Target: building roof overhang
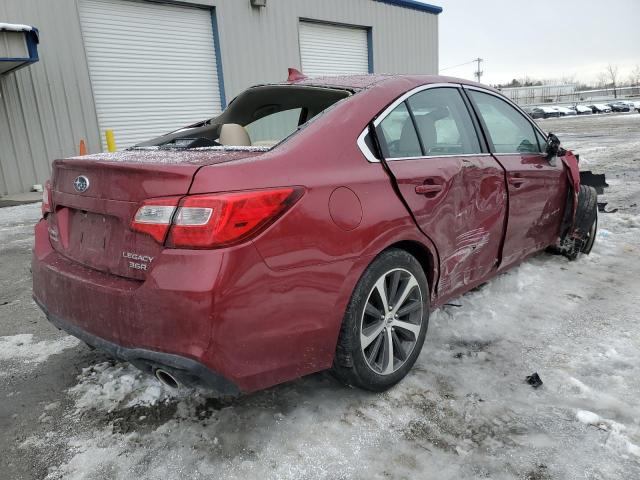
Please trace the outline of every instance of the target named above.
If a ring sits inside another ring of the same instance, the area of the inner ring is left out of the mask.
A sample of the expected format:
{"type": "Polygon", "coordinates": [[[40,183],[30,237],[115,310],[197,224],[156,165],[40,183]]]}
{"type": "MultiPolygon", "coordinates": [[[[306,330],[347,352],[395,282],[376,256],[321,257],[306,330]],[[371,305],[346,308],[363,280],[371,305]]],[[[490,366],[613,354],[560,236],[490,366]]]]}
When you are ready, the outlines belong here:
{"type": "Polygon", "coordinates": [[[36,62],[39,60],[38,53],[39,33],[38,29],[32,26],[21,24],[0,23],[0,38],[5,37],[5,41],[6,48],[0,51],[0,76],[12,72],[36,62]]]}
{"type": "Polygon", "coordinates": [[[384,3],[400,7],[408,8],[433,14],[437,15],[443,12],[443,8],[442,7],[430,4],[428,4],[418,0],[375,0],[379,2],[384,3]]]}

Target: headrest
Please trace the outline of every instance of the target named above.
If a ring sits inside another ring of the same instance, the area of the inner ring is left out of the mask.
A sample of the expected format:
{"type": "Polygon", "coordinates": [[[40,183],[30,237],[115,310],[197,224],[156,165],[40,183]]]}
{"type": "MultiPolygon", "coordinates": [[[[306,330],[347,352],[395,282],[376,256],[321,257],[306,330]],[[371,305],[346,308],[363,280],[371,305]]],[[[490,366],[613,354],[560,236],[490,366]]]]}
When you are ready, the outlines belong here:
{"type": "Polygon", "coordinates": [[[238,124],[229,123],[222,125],[218,142],[223,145],[238,146],[251,146],[252,144],[248,133],[244,127],[238,124]]]}

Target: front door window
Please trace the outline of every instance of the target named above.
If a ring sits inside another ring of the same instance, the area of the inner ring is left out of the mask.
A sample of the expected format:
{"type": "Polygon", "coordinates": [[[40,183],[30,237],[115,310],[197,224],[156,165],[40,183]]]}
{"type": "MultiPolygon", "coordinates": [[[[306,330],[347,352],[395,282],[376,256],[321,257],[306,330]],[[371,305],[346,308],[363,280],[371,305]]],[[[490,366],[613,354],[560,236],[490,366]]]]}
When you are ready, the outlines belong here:
{"type": "Polygon", "coordinates": [[[524,116],[509,104],[493,95],[472,90],[471,94],[485,123],[496,153],[537,153],[541,151],[536,136],[534,127],[524,116]]]}

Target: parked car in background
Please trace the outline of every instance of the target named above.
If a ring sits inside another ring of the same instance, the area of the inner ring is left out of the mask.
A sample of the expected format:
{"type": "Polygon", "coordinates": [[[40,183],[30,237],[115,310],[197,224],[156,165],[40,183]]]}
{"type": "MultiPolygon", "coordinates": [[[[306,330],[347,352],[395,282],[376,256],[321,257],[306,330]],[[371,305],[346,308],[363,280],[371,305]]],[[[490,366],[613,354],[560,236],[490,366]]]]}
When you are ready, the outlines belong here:
{"type": "Polygon", "coordinates": [[[544,112],[538,108],[530,107],[523,107],[523,111],[532,118],[534,119],[545,118],[544,116],[544,112]]]}
{"type": "Polygon", "coordinates": [[[614,103],[617,103],[622,104],[628,106],[630,110],[634,110],[636,105],[634,101],[624,100],[620,100],[614,103]]]}
{"type": "Polygon", "coordinates": [[[592,114],[593,112],[591,108],[583,105],[575,105],[571,107],[568,107],[575,111],[577,115],[579,115],[592,114]]]}
{"type": "Polygon", "coordinates": [[[613,102],[615,103],[611,103],[607,104],[611,109],[612,112],[629,112],[630,108],[628,104],[624,102],[613,102]]]}
{"type": "Polygon", "coordinates": [[[43,217],[36,225],[32,265],[34,298],[55,326],[156,376],[165,385],[202,384],[222,394],[250,392],[329,368],[347,384],[375,391],[386,390],[406,376],[422,350],[431,311],[552,245],[571,258],[590,251],[596,237],[597,209],[595,188],[582,185],[576,156],[562,149],[556,136],[548,136],[520,108],[497,91],[467,80],[436,76],[370,75],[309,79],[294,71],[288,82],[259,85],[239,94],[220,115],[120,152],[56,160],[42,202],[43,217]]]}
{"type": "Polygon", "coordinates": [[[589,108],[591,108],[593,113],[610,113],[612,108],[605,104],[591,104],[593,105],[588,105],[589,108]]]}
{"type": "Polygon", "coordinates": [[[562,116],[561,112],[552,107],[543,106],[545,107],[533,107],[533,111],[537,116],[537,118],[557,118],[562,116]]]}
{"type": "Polygon", "coordinates": [[[557,107],[551,107],[553,108],[559,112],[560,112],[561,116],[573,116],[578,115],[576,111],[570,108],[559,106],[555,106],[557,107]]]}

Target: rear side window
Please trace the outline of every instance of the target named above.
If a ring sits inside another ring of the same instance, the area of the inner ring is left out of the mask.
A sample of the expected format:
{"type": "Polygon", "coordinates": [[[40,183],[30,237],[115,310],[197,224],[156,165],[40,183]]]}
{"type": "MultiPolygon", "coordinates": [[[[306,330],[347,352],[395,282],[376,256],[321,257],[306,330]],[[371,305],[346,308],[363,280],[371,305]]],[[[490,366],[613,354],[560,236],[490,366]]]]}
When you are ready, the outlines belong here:
{"type": "Polygon", "coordinates": [[[385,159],[386,158],[422,157],[422,153],[417,134],[412,119],[405,103],[403,102],[390,112],[378,126],[376,130],[385,159]]]}
{"type": "Polygon", "coordinates": [[[470,94],[474,100],[485,123],[496,153],[539,153],[540,149],[533,125],[515,108],[496,96],[476,91],[471,89],[470,94]]]}
{"type": "Polygon", "coordinates": [[[479,141],[467,108],[457,88],[434,88],[419,92],[409,98],[407,102],[414,116],[420,137],[427,156],[471,154],[481,153],[479,141]]]}

